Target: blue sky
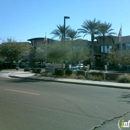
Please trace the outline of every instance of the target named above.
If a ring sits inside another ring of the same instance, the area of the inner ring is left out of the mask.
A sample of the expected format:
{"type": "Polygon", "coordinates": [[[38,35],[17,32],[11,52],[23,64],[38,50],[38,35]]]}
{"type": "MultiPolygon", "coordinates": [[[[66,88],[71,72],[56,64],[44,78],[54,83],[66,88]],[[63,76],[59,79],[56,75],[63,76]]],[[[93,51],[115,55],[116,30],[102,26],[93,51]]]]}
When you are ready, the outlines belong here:
{"type": "MultiPolygon", "coordinates": [[[[129,12],[130,0],[1,0],[0,3],[0,39],[12,38],[18,41],[26,41],[31,38],[38,37],[45,37],[45,31],[48,38],[52,38],[53,36],[54,35],[50,34],[55,28],[56,30],[56,25],[60,25],[59,24],[63,25],[63,20],[64,16],[71,16],[69,17],[71,18],[66,20],[66,25],[70,25],[71,27],[72,28],[76,30],[81,27],[81,26],[85,20],[93,20],[95,17],[98,21],[99,20],[102,22],[107,22],[112,23],[112,27],[117,34],[117,36],[122,23],[122,34],[123,36],[130,35],[130,19],[129,12]]],[[[86,39],[90,40],[90,36],[88,34],[87,36],[83,38],[86,39]]]]}

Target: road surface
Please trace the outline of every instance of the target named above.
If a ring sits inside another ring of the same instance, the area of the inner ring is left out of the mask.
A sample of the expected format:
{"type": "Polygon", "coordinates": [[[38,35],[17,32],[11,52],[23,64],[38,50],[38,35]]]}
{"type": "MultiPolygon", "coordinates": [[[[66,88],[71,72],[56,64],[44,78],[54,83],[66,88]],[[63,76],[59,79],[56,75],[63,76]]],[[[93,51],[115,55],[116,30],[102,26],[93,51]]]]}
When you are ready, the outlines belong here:
{"type": "Polygon", "coordinates": [[[129,117],[130,105],[130,90],[104,88],[102,87],[83,85],[70,84],[60,83],[41,81],[30,80],[20,79],[12,79],[2,75],[0,78],[0,130],[106,130],[104,129],[111,130],[118,130],[118,125],[117,127],[118,120],[122,118],[129,117]]]}

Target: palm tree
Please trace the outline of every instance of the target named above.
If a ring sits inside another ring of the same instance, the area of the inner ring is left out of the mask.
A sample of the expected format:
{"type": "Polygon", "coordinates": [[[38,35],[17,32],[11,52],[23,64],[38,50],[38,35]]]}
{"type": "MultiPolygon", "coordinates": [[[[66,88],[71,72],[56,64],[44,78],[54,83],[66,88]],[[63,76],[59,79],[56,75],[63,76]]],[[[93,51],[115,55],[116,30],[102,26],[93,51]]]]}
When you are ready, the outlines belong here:
{"type": "Polygon", "coordinates": [[[97,22],[96,19],[92,20],[94,21],[88,20],[84,21],[84,22],[81,29],[78,29],[79,33],[83,33],[84,35],[84,37],[89,34],[90,36],[91,34],[91,41],[93,44],[95,37],[95,35],[99,34],[98,30],[99,24],[100,26],[100,21],[98,20],[97,22]]]}
{"type": "Polygon", "coordinates": [[[72,41],[80,37],[79,33],[77,33],[79,32],[73,29],[69,29],[67,35],[67,37],[71,39],[72,41]]]}
{"type": "Polygon", "coordinates": [[[112,35],[115,34],[115,32],[113,32],[114,29],[111,28],[112,27],[112,24],[104,22],[104,23],[102,23],[99,25],[99,29],[98,29],[101,36],[102,36],[102,39],[103,39],[103,53],[105,53],[105,40],[108,37],[108,38],[111,38],[113,42],[113,36],[112,35]],[[106,37],[106,36],[108,36],[106,37]]]}
{"type": "Polygon", "coordinates": [[[66,26],[65,28],[65,32],[64,29],[64,25],[57,25],[57,29],[54,30],[50,33],[54,35],[54,37],[59,37],[61,40],[62,42],[64,38],[64,31],[66,35],[67,34],[70,28],[70,26],[66,26]]]}

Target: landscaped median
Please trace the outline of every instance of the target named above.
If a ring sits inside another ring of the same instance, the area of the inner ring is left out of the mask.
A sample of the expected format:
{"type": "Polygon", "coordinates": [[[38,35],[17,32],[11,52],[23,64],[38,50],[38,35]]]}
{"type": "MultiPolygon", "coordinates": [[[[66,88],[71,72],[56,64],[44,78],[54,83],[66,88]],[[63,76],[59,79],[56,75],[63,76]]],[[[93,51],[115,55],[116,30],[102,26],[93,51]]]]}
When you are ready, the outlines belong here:
{"type": "Polygon", "coordinates": [[[104,80],[105,81],[96,81],[83,79],[79,79],[67,77],[52,75],[51,76],[48,72],[48,78],[46,75],[40,76],[44,73],[40,74],[37,74],[29,72],[20,72],[16,71],[14,72],[10,72],[9,75],[10,77],[15,78],[29,79],[36,80],[44,81],[53,82],[69,83],[75,84],[88,85],[95,86],[104,87],[115,88],[126,89],[130,89],[130,85],[129,83],[125,83],[124,85],[124,83],[108,82],[104,80]]]}
{"type": "Polygon", "coordinates": [[[121,73],[113,71],[102,71],[94,70],[86,71],[82,70],[76,71],[75,72],[69,69],[57,69],[55,70],[55,74],[50,73],[52,72],[47,72],[44,70],[43,72],[43,69],[39,68],[26,68],[25,67],[24,72],[28,73],[29,71],[29,73],[36,74],[40,76],[49,77],[61,78],[74,79],[81,79],[85,80],[100,81],[114,82],[125,83],[130,83],[130,74],[128,73],[121,73]]]}
{"type": "Polygon", "coordinates": [[[126,83],[130,83],[130,74],[123,73],[113,72],[99,71],[95,71],[95,70],[87,72],[88,71],[81,70],[74,72],[71,70],[67,70],[57,69],[55,73],[55,75],[51,73],[42,72],[41,75],[41,76],[54,77],[66,78],[75,79],[93,80],[94,81],[106,81],[113,82],[126,83]]]}

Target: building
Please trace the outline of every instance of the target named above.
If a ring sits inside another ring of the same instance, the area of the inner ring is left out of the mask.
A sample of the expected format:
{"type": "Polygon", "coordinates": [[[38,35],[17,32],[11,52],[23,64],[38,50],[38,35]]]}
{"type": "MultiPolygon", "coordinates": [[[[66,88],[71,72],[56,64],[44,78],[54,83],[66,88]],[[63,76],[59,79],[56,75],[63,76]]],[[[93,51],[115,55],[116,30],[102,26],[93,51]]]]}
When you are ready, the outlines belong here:
{"type": "MultiPolygon", "coordinates": [[[[90,50],[94,49],[94,53],[93,57],[90,58],[89,62],[85,63],[87,64],[90,63],[88,64],[93,64],[94,68],[103,67],[105,66],[103,65],[107,63],[104,62],[103,56],[102,58],[103,54],[106,55],[107,55],[112,52],[111,51],[113,46],[117,46],[118,49],[120,49],[120,43],[118,42],[119,40],[117,36],[105,36],[105,38],[101,37],[103,36],[99,36],[97,37],[96,37],[94,42],[93,43],[90,41],[85,40],[81,39],[80,39],[76,41],[82,42],[88,45],[90,50]]],[[[34,38],[28,39],[28,40],[35,49],[35,51],[44,51],[46,48],[46,43],[48,44],[52,44],[56,42],[61,42],[59,41],[47,38],[41,37],[38,38],[34,38]]],[[[130,36],[122,36],[122,49],[130,49],[130,36]]],[[[30,64],[36,56],[34,52],[31,56],[30,60],[30,64]]],[[[66,43],[68,42],[67,40],[66,43]]]]}
{"type": "Polygon", "coordinates": [[[130,49],[130,36],[122,36],[121,38],[121,42],[120,42],[119,43],[119,38],[116,36],[106,36],[105,39],[101,36],[97,36],[99,37],[96,37],[96,44],[93,44],[94,49],[95,61],[96,67],[104,66],[105,63],[104,63],[102,55],[104,55],[102,54],[106,55],[110,54],[112,49],[114,46],[118,48],[120,51],[121,47],[121,44],[122,42],[122,50],[130,49]]]}

